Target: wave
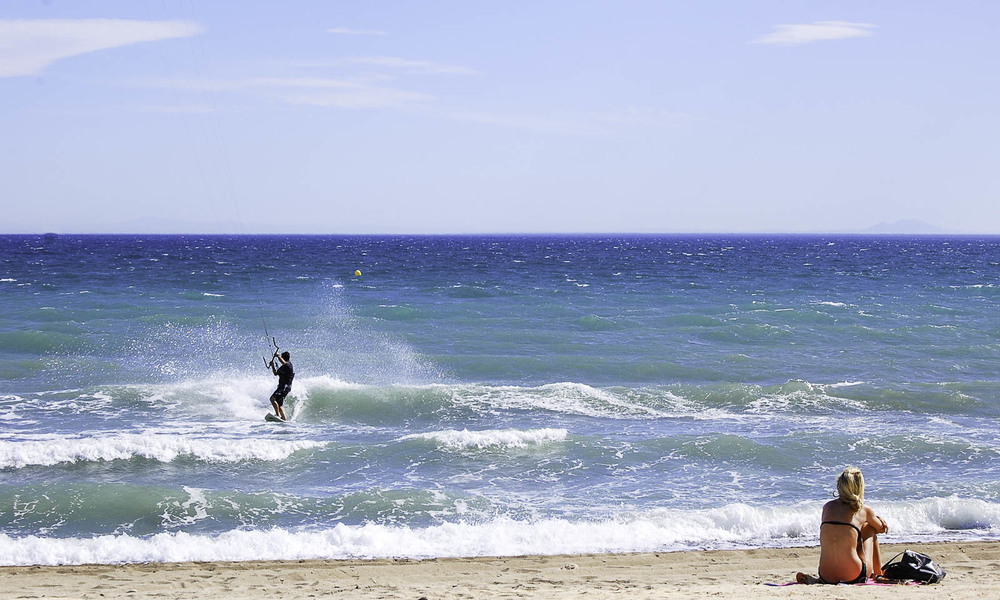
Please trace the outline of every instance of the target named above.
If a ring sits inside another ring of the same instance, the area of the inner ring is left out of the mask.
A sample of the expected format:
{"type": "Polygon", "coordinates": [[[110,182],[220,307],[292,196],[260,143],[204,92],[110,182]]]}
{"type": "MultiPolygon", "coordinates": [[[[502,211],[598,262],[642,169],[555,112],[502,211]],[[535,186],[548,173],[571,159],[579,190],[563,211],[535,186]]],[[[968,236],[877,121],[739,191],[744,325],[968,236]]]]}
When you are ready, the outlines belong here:
{"type": "Polygon", "coordinates": [[[499,411],[544,411],[560,414],[615,419],[677,417],[676,412],[664,411],[664,398],[668,404],[677,399],[667,391],[635,392],[625,389],[603,389],[580,383],[566,382],[531,387],[476,384],[441,384],[374,386],[351,384],[332,379],[314,378],[292,393],[297,419],[326,421],[331,419],[363,421],[376,424],[396,423],[423,417],[437,422],[443,414],[456,417],[474,417],[499,411]]]}
{"type": "MultiPolygon", "coordinates": [[[[436,525],[458,519],[483,519],[500,514],[514,516],[489,499],[477,494],[410,488],[372,488],[329,494],[306,491],[298,494],[268,489],[238,491],[208,487],[218,479],[208,478],[204,487],[114,482],[42,482],[6,486],[0,496],[0,532],[12,536],[87,537],[120,534],[141,538],[161,533],[199,533],[208,535],[236,529],[250,530],[280,528],[309,529],[324,528],[336,523],[354,526],[370,523],[416,527],[436,525]]],[[[338,491],[343,486],[331,486],[338,491]]]]}
{"type": "Polygon", "coordinates": [[[49,466],[66,463],[126,460],[141,458],[167,463],[186,456],[207,462],[232,463],[252,460],[277,461],[285,459],[298,451],[326,446],[326,442],[268,440],[266,444],[257,439],[196,438],[170,434],[139,434],[114,434],[98,437],[69,437],[53,436],[35,440],[15,441],[0,440],[0,469],[21,468],[32,466],[49,466]]]}
{"type": "Polygon", "coordinates": [[[326,421],[340,419],[378,424],[389,424],[423,418],[436,421],[444,414],[459,418],[504,412],[543,411],[562,415],[621,420],[650,420],[685,418],[699,420],[731,419],[751,415],[833,415],[886,412],[941,415],[976,413],[980,416],[1000,415],[998,408],[984,400],[1000,393],[1000,384],[993,382],[914,384],[892,387],[853,380],[820,383],[798,380],[772,385],[733,383],[681,384],[634,387],[614,386],[600,387],[578,382],[563,382],[532,386],[495,385],[472,383],[409,385],[370,385],[354,384],[327,377],[316,377],[297,384],[291,399],[304,420],[326,421]]]}
{"type": "Polygon", "coordinates": [[[466,430],[447,430],[407,435],[399,439],[408,440],[412,439],[433,441],[445,449],[457,449],[522,448],[532,445],[537,445],[565,440],[568,432],[564,429],[543,428],[545,429],[517,430],[512,429],[502,430],[470,431],[466,430]]]}
{"type": "MultiPolygon", "coordinates": [[[[84,538],[55,538],[32,535],[19,537],[0,534],[0,565],[52,565],[105,563],[380,558],[414,558],[642,552],[732,548],[808,546],[818,544],[819,508],[814,502],[785,506],[756,506],[733,504],[714,509],[688,510],[657,509],[640,513],[625,512],[600,520],[573,521],[561,518],[521,520],[501,516],[478,522],[461,521],[424,527],[370,523],[354,525],[337,524],[316,529],[273,528],[265,530],[235,529],[215,534],[194,534],[186,532],[158,533],[150,536],[106,535],[84,538]]],[[[897,543],[938,540],[997,539],[1000,535],[1000,504],[951,497],[881,504],[881,511],[894,534],[885,539],[897,543]]]]}
{"type": "MultiPolygon", "coordinates": [[[[857,380],[836,380],[825,384],[796,379],[776,385],[733,383],[677,384],[638,387],[616,386],[600,387],[578,382],[563,382],[532,386],[455,383],[373,385],[348,382],[331,375],[298,378],[285,406],[293,421],[306,425],[338,423],[350,427],[408,427],[425,430],[445,419],[459,424],[501,414],[513,416],[542,413],[587,419],[645,421],[679,419],[698,421],[720,421],[771,416],[782,420],[803,418],[875,416],[888,413],[945,418],[972,414],[977,419],[1000,418],[1000,406],[985,400],[1000,393],[1000,383],[984,381],[924,384],[890,387],[857,380]]],[[[115,415],[114,422],[143,422],[154,417],[160,422],[258,422],[270,408],[266,400],[273,388],[273,380],[267,377],[218,374],[205,379],[168,384],[121,385],[1,396],[0,404],[9,406],[6,419],[37,418],[38,414],[78,423],[81,416],[93,417],[102,429],[113,428],[110,415],[115,415]]]]}

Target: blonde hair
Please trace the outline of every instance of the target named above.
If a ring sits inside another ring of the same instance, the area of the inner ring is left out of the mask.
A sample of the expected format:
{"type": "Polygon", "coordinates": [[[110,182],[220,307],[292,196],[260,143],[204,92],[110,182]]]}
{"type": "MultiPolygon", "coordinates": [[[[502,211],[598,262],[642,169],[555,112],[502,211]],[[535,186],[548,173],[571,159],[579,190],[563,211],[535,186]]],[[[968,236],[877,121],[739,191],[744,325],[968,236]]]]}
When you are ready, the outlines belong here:
{"type": "Polygon", "coordinates": [[[851,466],[846,468],[837,479],[837,489],[840,500],[852,508],[856,512],[860,510],[864,505],[864,478],[860,469],[856,467],[851,466]]]}

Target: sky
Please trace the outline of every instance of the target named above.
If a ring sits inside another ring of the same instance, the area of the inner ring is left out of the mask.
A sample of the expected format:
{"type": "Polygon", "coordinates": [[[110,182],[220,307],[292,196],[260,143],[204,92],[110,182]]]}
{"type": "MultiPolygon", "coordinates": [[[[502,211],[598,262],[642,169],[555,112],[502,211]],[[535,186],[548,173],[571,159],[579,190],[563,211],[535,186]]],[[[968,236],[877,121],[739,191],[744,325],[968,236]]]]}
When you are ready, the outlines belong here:
{"type": "Polygon", "coordinates": [[[4,0],[0,10],[0,233],[298,233],[313,234],[854,232],[907,219],[954,233],[1000,233],[1000,79],[998,73],[1000,2],[900,0],[831,2],[674,0],[388,1],[369,0],[201,1],[4,0]]]}

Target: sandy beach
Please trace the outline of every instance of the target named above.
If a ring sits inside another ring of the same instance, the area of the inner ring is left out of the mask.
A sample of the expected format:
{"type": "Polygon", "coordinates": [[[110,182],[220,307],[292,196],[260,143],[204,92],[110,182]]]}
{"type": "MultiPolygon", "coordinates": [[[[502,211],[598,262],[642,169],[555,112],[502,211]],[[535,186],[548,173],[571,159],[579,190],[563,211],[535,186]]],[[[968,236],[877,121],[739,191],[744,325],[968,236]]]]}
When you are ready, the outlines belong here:
{"type": "MultiPolygon", "coordinates": [[[[305,598],[338,597],[381,599],[550,598],[698,598],[711,596],[749,598],[867,598],[871,597],[957,599],[996,597],[995,574],[1000,563],[1000,542],[940,543],[905,546],[932,555],[948,572],[941,584],[926,586],[842,586],[808,585],[770,586],[793,581],[796,571],[814,572],[819,548],[760,549],[737,551],[681,552],[420,560],[318,560],[270,562],[138,564],[0,568],[0,598],[305,598]]],[[[885,544],[884,556],[888,558],[905,547],[885,544]]]]}

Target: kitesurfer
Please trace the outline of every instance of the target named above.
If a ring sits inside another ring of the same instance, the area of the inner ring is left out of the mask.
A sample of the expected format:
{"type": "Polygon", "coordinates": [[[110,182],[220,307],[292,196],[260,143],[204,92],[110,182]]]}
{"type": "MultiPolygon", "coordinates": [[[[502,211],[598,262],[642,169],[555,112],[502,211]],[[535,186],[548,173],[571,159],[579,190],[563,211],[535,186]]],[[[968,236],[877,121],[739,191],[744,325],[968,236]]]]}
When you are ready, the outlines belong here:
{"type": "Polygon", "coordinates": [[[276,416],[282,420],[286,420],[286,416],[282,406],[285,398],[291,390],[292,383],[295,374],[290,358],[290,353],[286,350],[279,355],[276,351],[269,365],[274,375],[278,377],[278,382],[277,387],[270,397],[270,401],[275,411],[276,416]],[[275,366],[275,359],[281,362],[280,366],[275,366]]]}

